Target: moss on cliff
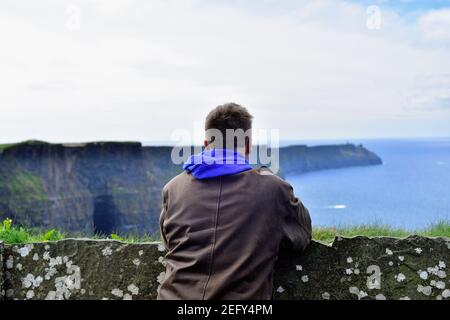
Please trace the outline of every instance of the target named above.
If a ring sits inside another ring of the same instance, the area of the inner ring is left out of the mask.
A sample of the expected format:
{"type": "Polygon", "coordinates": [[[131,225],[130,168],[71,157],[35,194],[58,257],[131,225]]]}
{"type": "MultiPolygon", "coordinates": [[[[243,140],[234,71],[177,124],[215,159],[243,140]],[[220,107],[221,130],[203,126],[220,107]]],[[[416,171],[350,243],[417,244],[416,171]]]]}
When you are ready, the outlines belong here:
{"type": "Polygon", "coordinates": [[[26,171],[16,171],[11,174],[0,180],[0,189],[6,190],[8,193],[11,201],[19,200],[38,201],[47,200],[46,192],[40,177],[26,171]]]}

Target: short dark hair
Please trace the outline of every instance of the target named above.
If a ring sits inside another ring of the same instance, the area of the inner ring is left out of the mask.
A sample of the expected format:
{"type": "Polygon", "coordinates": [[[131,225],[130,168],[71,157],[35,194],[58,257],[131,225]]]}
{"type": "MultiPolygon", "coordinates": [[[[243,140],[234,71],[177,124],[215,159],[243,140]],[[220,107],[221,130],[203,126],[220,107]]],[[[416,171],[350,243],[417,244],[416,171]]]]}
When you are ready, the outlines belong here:
{"type": "MultiPolygon", "coordinates": [[[[238,104],[234,103],[226,103],[218,106],[209,113],[206,118],[205,125],[205,130],[207,131],[213,129],[220,131],[223,137],[222,145],[227,146],[226,138],[227,130],[241,130],[246,133],[252,128],[252,121],[253,117],[246,108],[238,104]]],[[[235,137],[234,147],[240,144],[235,137]]],[[[216,141],[212,141],[208,141],[211,143],[216,141]]]]}

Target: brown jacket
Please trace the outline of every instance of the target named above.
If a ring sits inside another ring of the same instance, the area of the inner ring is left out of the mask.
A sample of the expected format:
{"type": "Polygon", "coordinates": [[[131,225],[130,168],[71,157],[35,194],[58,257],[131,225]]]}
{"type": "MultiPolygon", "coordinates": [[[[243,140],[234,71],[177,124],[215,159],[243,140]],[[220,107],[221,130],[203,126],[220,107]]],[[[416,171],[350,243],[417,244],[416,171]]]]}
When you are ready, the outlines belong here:
{"type": "Polygon", "coordinates": [[[286,182],[263,167],[243,172],[233,175],[197,181],[191,174],[184,172],[173,179],[163,189],[163,207],[160,219],[161,235],[167,251],[165,277],[158,292],[158,299],[272,299],[272,289],[273,271],[280,245],[285,245],[299,251],[303,251],[311,241],[311,221],[308,211],[294,195],[292,187],[286,182]]]}

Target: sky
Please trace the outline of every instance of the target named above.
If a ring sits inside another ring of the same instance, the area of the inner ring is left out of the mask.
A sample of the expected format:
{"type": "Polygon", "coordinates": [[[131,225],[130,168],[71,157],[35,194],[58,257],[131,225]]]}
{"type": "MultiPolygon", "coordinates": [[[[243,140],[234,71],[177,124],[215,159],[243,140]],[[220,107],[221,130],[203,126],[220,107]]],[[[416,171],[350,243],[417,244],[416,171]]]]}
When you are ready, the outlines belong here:
{"type": "Polygon", "coordinates": [[[202,123],[208,111],[219,104],[232,101],[244,105],[254,116],[254,129],[279,130],[281,139],[320,139],[450,137],[450,0],[430,1],[405,0],[401,1],[281,0],[85,0],[81,1],[41,0],[1,0],[0,8],[0,143],[35,139],[57,142],[73,142],[101,140],[169,141],[177,130],[191,131],[194,143],[200,141],[202,123]]]}

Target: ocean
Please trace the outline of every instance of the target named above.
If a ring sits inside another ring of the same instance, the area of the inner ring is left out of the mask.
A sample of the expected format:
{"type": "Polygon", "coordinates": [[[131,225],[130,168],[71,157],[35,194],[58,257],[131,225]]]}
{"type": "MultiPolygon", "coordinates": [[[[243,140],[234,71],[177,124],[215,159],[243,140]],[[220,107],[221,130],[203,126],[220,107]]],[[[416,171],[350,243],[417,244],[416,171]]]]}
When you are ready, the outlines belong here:
{"type": "MultiPolygon", "coordinates": [[[[375,223],[415,230],[424,228],[437,221],[450,219],[450,138],[437,139],[391,140],[349,140],[349,142],[363,145],[380,156],[384,164],[379,166],[358,167],[321,171],[286,177],[294,188],[296,194],[309,209],[314,226],[331,226],[342,227],[375,223]]],[[[348,141],[296,141],[288,144],[299,144],[318,145],[340,143],[344,143],[348,141]]]]}

